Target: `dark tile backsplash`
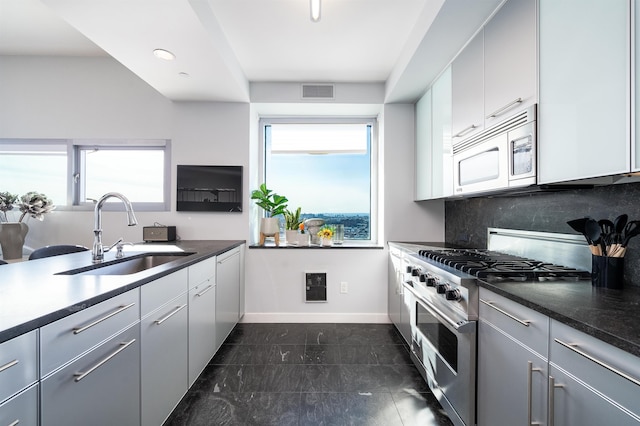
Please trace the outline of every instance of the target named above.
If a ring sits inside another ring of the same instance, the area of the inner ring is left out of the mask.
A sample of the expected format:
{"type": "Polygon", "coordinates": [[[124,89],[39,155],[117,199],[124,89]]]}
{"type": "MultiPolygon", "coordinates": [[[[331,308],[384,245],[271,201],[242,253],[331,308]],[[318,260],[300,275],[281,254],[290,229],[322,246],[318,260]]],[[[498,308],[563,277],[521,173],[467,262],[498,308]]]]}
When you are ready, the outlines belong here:
{"type": "MultiPolygon", "coordinates": [[[[629,214],[629,220],[640,220],[640,183],[633,183],[567,191],[535,193],[516,196],[482,197],[449,201],[445,201],[445,242],[471,248],[487,248],[487,228],[491,227],[576,234],[566,223],[569,220],[589,216],[597,220],[607,218],[612,220],[621,213],[629,214]]],[[[640,286],[640,236],[630,241],[625,258],[625,284],[640,286]]]]}

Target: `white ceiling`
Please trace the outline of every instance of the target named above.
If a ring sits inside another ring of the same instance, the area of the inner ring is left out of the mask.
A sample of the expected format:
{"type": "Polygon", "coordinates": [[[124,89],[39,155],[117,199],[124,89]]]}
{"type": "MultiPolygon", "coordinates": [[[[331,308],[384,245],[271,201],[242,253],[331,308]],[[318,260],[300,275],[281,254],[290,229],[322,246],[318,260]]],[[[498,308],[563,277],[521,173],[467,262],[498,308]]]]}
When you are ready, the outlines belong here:
{"type": "Polygon", "coordinates": [[[310,21],[309,0],[0,0],[0,55],[24,55],[111,56],[171,100],[249,101],[249,82],[386,82],[387,101],[413,101],[426,86],[503,0],[322,0],[322,16],[319,23],[310,21]],[[176,55],[176,61],[168,62],[155,58],[151,52],[156,48],[168,49],[176,55]]]}

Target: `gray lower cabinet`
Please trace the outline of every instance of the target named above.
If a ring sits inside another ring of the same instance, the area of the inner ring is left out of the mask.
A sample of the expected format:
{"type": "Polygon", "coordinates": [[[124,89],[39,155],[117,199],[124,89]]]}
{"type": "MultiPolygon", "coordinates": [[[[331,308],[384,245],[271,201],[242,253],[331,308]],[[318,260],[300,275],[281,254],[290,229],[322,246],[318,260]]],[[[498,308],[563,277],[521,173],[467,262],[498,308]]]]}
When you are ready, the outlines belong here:
{"type": "Polygon", "coordinates": [[[214,257],[189,267],[189,322],[188,326],[189,364],[189,386],[192,385],[214,355],[216,350],[215,325],[216,317],[216,258],[214,257]]]}
{"type": "Polygon", "coordinates": [[[411,293],[405,291],[403,283],[406,269],[410,264],[404,257],[403,251],[399,248],[390,245],[389,255],[388,276],[388,310],[390,319],[396,327],[408,345],[411,345],[411,328],[410,324],[411,316],[411,310],[414,303],[413,297],[411,293]]]}
{"type": "Polygon", "coordinates": [[[640,424],[640,359],[628,353],[560,323],[551,320],[551,333],[549,377],[549,408],[550,424],[561,425],[570,425],[593,426],[606,424],[619,426],[640,424]]]}
{"type": "Polygon", "coordinates": [[[135,324],[41,380],[41,426],[75,425],[88,424],[99,426],[126,425],[138,425],[140,420],[140,352],[139,323],[135,324]]]}
{"type": "Polygon", "coordinates": [[[146,307],[145,296],[157,301],[161,300],[160,295],[166,295],[166,286],[175,292],[180,289],[182,293],[153,310],[141,319],[141,402],[142,406],[141,421],[142,425],[162,425],[188,389],[188,321],[187,270],[183,269],[142,287],[141,305],[146,307]]]}
{"type": "MultiPolygon", "coordinates": [[[[0,344],[0,403],[38,381],[38,368],[37,329],[0,344]]],[[[2,409],[0,409],[0,417],[2,414],[2,409]]]]}
{"type": "Polygon", "coordinates": [[[547,416],[547,368],[548,317],[531,310],[485,289],[481,287],[478,332],[478,361],[477,426],[546,424],[547,416]]]}
{"type": "Polygon", "coordinates": [[[34,384],[6,401],[0,404],[0,424],[14,426],[38,426],[38,396],[39,384],[34,384]]]}
{"type": "Polygon", "coordinates": [[[242,247],[237,247],[218,256],[217,255],[216,277],[216,306],[215,310],[216,322],[216,328],[215,332],[216,340],[216,350],[219,348],[238,322],[240,317],[240,289],[241,267],[241,257],[240,252],[242,247]]]}

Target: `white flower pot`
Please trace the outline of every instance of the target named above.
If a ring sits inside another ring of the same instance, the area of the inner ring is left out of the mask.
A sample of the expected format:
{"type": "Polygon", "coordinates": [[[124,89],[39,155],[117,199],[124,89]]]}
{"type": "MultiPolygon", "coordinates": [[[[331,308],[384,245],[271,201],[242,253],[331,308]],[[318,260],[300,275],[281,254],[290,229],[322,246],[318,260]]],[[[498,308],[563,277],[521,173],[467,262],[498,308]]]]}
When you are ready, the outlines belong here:
{"type": "Polygon", "coordinates": [[[301,246],[309,246],[310,242],[310,234],[306,233],[300,233],[302,234],[298,234],[298,245],[301,246]]]}
{"type": "Polygon", "coordinates": [[[299,242],[298,237],[298,231],[296,230],[286,230],[285,232],[287,245],[298,245],[299,242]]]}
{"type": "Polygon", "coordinates": [[[279,228],[279,222],[278,218],[271,217],[269,218],[261,218],[260,232],[265,235],[264,236],[268,237],[272,237],[279,233],[280,229],[279,228]]]}

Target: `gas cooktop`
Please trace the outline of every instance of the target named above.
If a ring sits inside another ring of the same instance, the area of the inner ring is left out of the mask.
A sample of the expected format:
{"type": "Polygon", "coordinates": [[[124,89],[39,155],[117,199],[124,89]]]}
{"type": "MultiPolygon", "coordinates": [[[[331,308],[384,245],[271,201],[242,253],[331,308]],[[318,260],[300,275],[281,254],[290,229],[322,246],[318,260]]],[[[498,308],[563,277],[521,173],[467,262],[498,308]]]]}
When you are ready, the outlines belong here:
{"type": "Polygon", "coordinates": [[[592,278],[590,272],[545,262],[483,249],[448,249],[438,250],[424,249],[418,251],[418,255],[423,258],[429,259],[433,262],[444,265],[488,281],[499,281],[503,280],[516,281],[553,281],[557,280],[570,281],[588,280],[592,278]]]}

